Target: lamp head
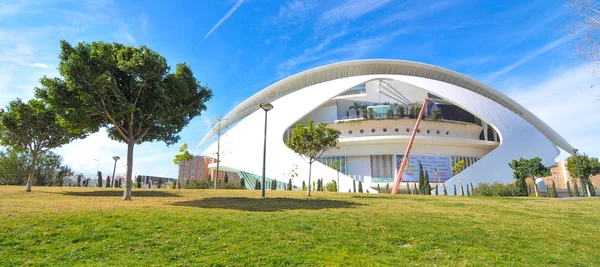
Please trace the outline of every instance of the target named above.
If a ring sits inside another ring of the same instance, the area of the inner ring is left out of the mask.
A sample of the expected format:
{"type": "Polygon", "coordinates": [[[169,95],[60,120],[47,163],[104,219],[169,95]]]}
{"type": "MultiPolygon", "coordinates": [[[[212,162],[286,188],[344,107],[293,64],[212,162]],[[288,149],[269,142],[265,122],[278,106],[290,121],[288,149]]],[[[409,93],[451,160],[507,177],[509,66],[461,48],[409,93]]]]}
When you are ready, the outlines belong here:
{"type": "Polygon", "coordinates": [[[264,102],[260,104],[260,106],[264,111],[268,111],[272,109],[273,109],[273,105],[272,104],[267,102],[264,102]]]}
{"type": "Polygon", "coordinates": [[[116,161],[117,161],[121,158],[119,156],[115,156],[112,158],[116,161]]]}

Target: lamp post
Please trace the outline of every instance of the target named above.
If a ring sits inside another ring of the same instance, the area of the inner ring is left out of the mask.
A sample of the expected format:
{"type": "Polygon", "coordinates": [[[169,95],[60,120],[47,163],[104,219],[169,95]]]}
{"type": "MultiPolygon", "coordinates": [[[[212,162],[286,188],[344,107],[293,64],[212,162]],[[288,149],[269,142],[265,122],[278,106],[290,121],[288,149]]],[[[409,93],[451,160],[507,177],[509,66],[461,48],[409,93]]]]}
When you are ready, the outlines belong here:
{"type": "Polygon", "coordinates": [[[264,136],[263,157],[263,169],[262,176],[261,193],[261,197],[265,198],[266,177],[265,179],[266,163],[266,144],[267,124],[267,114],[273,107],[273,105],[267,102],[265,102],[260,104],[260,106],[265,112],[265,121],[264,136]]]}
{"type": "Polygon", "coordinates": [[[575,159],[576,163],[577,171],[578,174],[582,192],[583,195],[585,195],[586,189],[585,191],[584,186],[582,180],[580,169],[578,162],[578,149],[574,148],[573,150],[575,154],[575,159]]]}
{"type": "Polygon", "coordinates": [[[115,174],[116,167],[117,161],[121,158],[118,156],[113,156],[113,158],[115,161],[114,167],[113,170],[112,179],[113,185],[115,182],[115,176],[114,178],[115,174]]]}

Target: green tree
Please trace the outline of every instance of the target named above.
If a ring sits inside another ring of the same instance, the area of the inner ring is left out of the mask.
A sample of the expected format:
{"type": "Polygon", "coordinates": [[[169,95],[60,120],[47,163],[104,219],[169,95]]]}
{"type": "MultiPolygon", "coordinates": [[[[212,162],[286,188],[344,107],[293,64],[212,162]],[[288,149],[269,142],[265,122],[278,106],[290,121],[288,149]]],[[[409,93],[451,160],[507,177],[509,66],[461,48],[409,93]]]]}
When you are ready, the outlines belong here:
{"type": "MultiPolygon", "coordinates": [[[[317,125],[314,125],[312,120],[309,120],[306,126],[298,124],[292,133],[291,138],[287,141],[287,146],[306,160],[309,164],[309,173],[308,184],[311,184],[311,178],[312,164],[326,151],[337,147],[338,139],[340,133],[338,130],[327,127],[327,123],[321,123],[317,125]]],[[[310,196],[310,187],[307,191],[307,195],[310,196]]]]}
{"type": "Polygon", "coordinates": [[[178,63],[174,73],[169,73],[170,68],[164,57],[144,46],[137,48],[116,43],[95,42],[91,43],[80,43],[75,47],[65,41],[61,41],[60,61],[58,70],[62,78],[51,78],[45,77],[41,79],[42,88],[36,88],[36,96],[42,99],[59,113],[62,121],[69,126],[69,130],[77,134],[97,132],[101,127],[107,127],[109,136],[113,139],[127,144],[127,162],[126,181],[123,200],[131,200],[132,175],[134,145],[146,142],[162,141],[169,145],[175,144],[181,138],[177,135],[193,118],[200,115],[206,108],[205,102],[213,96],[211,90],[197,81],[188,65],[178,63]]]}
{"type": "Polygon", "coordinates": [[[325,189],[329,192],[338,192],[337,184],[335,180],[332,180],[332,181],[326,184],[325,189]]]}
{"type": "Polygon", "coordinates": [[[47,151],[61,146],[68,143],[74,139],[83,137],[83,134],[72,133],[65,125],[61,124],[57,118],[55,111],[51,109],[43,102],[35,99],[30,100],[26,103],[18,99],[10,102],[6,109],[0,109],[0,140],[2,145],[10,147],[16,151],[25,152],[31,157],[29,172],[27,182],[26,191],[30,193],[34,178],[38,157],[47,151]]]}
{"type": "Polygon", "coordinates": [[[419,175],[418,186],[419,190],[423,195],[425,191],[425,176],[422,164],[420,160],[419,161],[419,175]]]}
{"type": "MultiPolygon", "coordinates": [[[[463,196],[465,195],[464,192],[462,181],[462,173],[465,168],[465,161],[463,160],[461,160],[455,164],[452,168],[453,173],[457,173],[459,176],[459,182],[461,189],[461,195],[463,196]]],[[[456,193],[455,194],[456,196],[456,193]]]]}
{"type": "Polygon", "coordinates": [[[63,160],[61,156],[52,152],[53,151],[49,151],[39,156],[36,170],[35,175],[35,180],[34,185],[39,186],[48,186],[60,183],[61,185],[64,178],[73,174],[73,172],[69,166],[62,165],[63,160]]]}
{"type": "Polygon", "coordinates": [[[136,178],[137,188],[142,188],[142,179],[140,175],[139,174],[136,178]]]}
{"type": "MultiPolygon", "coordinates": [[[[583,192],[589,196],[592,196],[592,190],[595,194],[594,186],[591,182],[590,177],[599,173],[600,173],[600,164],[598,158],[592,158],[585,154],[581,155],[577,154],[577,162],[575,156],[572,156],[567,159],[566,166],[569,175],[575,179],[579,179],[583,192]],[[577,166],[579,166],[579,171],[577,167],[577,166]]],[[[576,185],[576,181],[574,184],[576,185]]]]}
{"type": "Polygon", "coordinates": [[[432,110],[432,119],[435,121],[440,121],[442,118],[442,112],[441,108],[436,108],[432,110]]]}
{"type": "Polygon", "coordinates": [[[518,161],[514,160],[509,163],[509,165],[513,170],[513,175],[517,182],[516,182],[519,194],[519,195],[523,196],[527,196],[527,186],[525,180],[530,177],[533,181],[534,190],[537,198],[539,195],[536,180],[539,177],[546,176],[550,175],[550,170],[541,163],[541,158],[535,157],[536,158],[528,159],[520,158],[518,161]]]}
{"type": "Polygon", "coordinates": [[[0,151],[0,184],[13,185],[23,185],[27,180],[30,166],[31,167],[30,158],[27,152],[22,152],[18,150],[8,147],[4,151],[0,151]]]}
{"type": "Polygon", "coordinates": [[[350,110],[354,109],[356,113],[356,117],[359,117],[360,113],[359,115],[359,110],[362,109],[363,109],[363,105],[357,102],[353,102],[353,105],[349,107],[349,111],[350,110]]]}
{"type": "Polygon", "coordinates": [[[423,194],[426,195],[431,195],[431,186],[429,182],[429,176],[427,171],[425,171],[425,176],[424,180],[425,184],[423,194]]]}

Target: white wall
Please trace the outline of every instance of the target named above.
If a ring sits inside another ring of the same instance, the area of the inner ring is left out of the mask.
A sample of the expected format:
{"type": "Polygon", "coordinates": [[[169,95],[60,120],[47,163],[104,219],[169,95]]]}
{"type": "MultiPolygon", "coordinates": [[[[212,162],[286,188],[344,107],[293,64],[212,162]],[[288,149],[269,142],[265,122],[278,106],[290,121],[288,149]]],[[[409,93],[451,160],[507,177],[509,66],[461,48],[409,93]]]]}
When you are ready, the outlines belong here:
{"type": "Polygon", "coordinates": [[[347,159],[347,172],[349,176],[358,181],[362,181],[370,184],[371,175],[370,156],[349,156],[345,159],[347,159]]]}
{"type": "Polygon", "coordinates": [[[337,108],[335,104],[333,105],[323,106],[319,107],[303,118],[297,123],[302,124],[307,124],[308,120],[313,120],[314,123],[317,124],[321,122],[332,122],[336,120],[337,120],[337,108]]]}

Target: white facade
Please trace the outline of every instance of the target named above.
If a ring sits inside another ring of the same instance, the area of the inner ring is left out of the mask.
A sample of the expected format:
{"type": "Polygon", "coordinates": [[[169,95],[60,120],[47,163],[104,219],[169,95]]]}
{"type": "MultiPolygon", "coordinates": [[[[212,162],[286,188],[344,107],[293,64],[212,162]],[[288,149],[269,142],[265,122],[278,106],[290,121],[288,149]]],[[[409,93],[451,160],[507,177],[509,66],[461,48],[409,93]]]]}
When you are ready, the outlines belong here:
{"type": "MultiPolygon", "coordinates": [[[[340,192],[346,192],[353,187],[353,179],[363,183],[363,188],[374,194],[377,182],[383,189],[387,183],[393,184],[398,162],[404,153],[416,120],[407,118],[381,119],[363,119],[361,110],[358,118],[350,106],[354,102],[369,106],[386,108],[388,103],[397,103],[401,106],[431,97],[441,108],[443,118],[455,116],[460,118],[438,122],[426,119],[422,122],[410,155],[429,164],[432,182],[436,181],[433,176],[434,170],[446,185],[449,194],[453,194],[453,186],[459,182],[448,169],[456,161],[464,159],[469,167],[462,174],[462,183],[495,182],[512,182],[512,172],[508,165],[511,160],[520,158],[541,157],[545,164],[551,165],[559,153],[557,146],[569,152],[574,150],[566,141],[529,111],[501,93],[461,74],[437,67],[413,62],[390,60],[361,60],[328,65],[303,72],[280,81],[264,89],[242,103],[223,118],[224,126],[235,124],[222,136],[221,143],[227,143],[227,151],[223,151],[221,158],[222,166],[258,175],[262,175],[263,141],[265,112],[257,105],[263,102],[271,102],[275,108],[268,112],[267,135],[266,177],[280,181],[288,179],[285,175],[297,164],[299,176],[292,181],[298,187],[308,179],[308,163],[284,145],[292,129],[297,123],[304,124],[309,120],[320,122],[328,122],[330,127],[340,130],[339,148],[326,152],[324,156],[345,159],[345,174],[340,175],[340,192]]],[[[318,162],[314,162],[312,170],[313,181],[322,177],[326,182],[337,178],[337,172],[318,162]]],[[[204,155],[212,155],[216,150],[216,141],[205,150],[204,155]]],[[[216,133],[212,130],[201,142],[209,140],[216,133]]],[[[407,172],[405,180],[411,181],[407,172]]]]}

